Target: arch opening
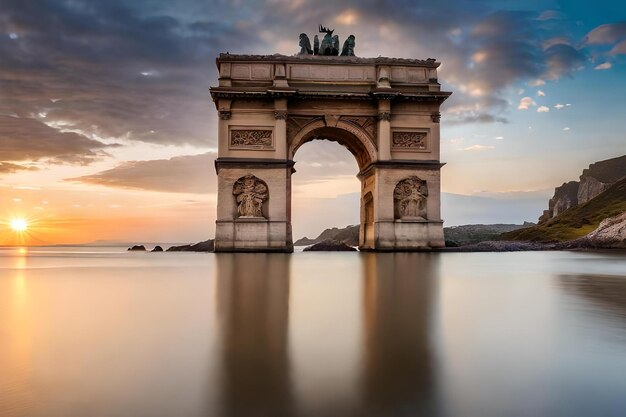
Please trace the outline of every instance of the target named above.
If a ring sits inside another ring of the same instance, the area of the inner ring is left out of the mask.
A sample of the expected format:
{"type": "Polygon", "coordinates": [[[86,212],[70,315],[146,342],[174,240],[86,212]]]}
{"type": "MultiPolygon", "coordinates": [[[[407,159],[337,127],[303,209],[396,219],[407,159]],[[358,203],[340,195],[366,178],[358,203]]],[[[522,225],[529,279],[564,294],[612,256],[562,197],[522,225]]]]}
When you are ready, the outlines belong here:
{"type": "Polygon", "coordinates": [[[326,140],[338,143],[349,151],[355,158],[358,164],[359,170],[363,170],[369,164],[377,160],[377,151],[375,145],[366,134],[351,126],[344,122],[339,122],[336,127],[327,126],[321,120],[305,127],[297,134],[292,139],[289,148],[289,155],[292,160],[298,149],[303,145],[314,140],[326,140]]]}
{"type": "Polygon", "coordinates": [[[359,166],[353,155],[346,148],[335,141],[311,139],[297,149],[295,172],[291,177],[291,220],[294,243],[304,237],[313,239],[326,229],[337,227],[355,226],[360,224],[360,200],[361,183],[356,174],[359,172],[359,166]]]}

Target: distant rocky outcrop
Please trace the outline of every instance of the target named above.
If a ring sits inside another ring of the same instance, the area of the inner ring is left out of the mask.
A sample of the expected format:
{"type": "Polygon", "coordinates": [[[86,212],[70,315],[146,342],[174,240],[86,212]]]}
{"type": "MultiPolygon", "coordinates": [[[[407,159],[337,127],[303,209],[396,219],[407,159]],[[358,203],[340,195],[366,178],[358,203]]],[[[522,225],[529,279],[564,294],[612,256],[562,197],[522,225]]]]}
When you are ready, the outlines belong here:
{"type": "Polygon", "coordinates": [[[314,239],[310,239],[306,237],[298,240],[294,243],[294,246],[306,246],[321,242],[325,240],[332,240],[344,243],[349,246],[358,246],[359,236],[359,225],[351,225],[343,228],[333,228],[324,230],[319,236],[314,239]]]}
{"type": "MultiPolygon", "coordinates": [[[[451,247],[461,246],[491,240],[495,240],[499,235],[503,233],[533,226],[536,224],[525,222],[522,224],[489,224],[485,225],[479,224],[447,227],[443,229],[446,242],[446,246],[451,247]]],[[[359,225],[352,225],[342,228],[330,228],[323,231],[317,238],[313,239],[305,237],[295,242],[293,246],[309,246],[327,240],[342,242],[349,246],[358,246],[359,234],[359,225]]]]}
{"type": "Polygon", "coordinates": [[[157,245],[152,249],[151,253],[152,252],[163,252],[163,248],[161,246],[157,245]]]}
{"type": "Polygon", "coordinates": [[[549,206],[539,218],[539,224],[544,223],[569,209],[588,202],[608,189],[614,184],[626,177],[626,155],[619,157],[597,162],[592,164],[588,168],[584,170],[578,181],[573,181],[565,183],[559,187],[555,188],[555,193],[549,202],[549,206]]]}
{"type": "Polygon", "coordinates": [[[455,247],[477,243],[485,241],[495,240],[500,234],[524,228],[530,227],[536,225],[533,223],[525,222],[522,224],[478,224],[444,227],[444,235],[447,247],[455,247]]]}
{"type": "Polygon", "coordinates": [[[175,246],[170,247],[165,251],[170,252],[214,252],[214,239],[210,239],[205,241],[194,244],[175,246]]]}
{"type": "Polygon", "coordinates": [[[356,251],[357,249],[342,242],[330,239],[327,239],[320,242],[314,244],[305,248],[304,251],[356,251]]]}
{"type": "Polygon", "coordinates": [[[126,250],[130,251],[145,251],[146,249],[144,245],[134,245],[126,250]]]}

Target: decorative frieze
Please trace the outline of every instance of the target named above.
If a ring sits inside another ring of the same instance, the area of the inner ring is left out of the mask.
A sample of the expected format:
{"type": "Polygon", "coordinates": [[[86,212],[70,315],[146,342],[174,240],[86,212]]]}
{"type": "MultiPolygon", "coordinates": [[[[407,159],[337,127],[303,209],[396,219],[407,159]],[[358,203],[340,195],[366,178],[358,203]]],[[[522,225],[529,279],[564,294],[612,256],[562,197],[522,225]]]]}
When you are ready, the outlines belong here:
{"type": "Polygon", "coordinates": [[[394,131],[392,134],[392,147],[399,150],[420,151],[424,151],[428,150],[427,143],[427,132],[401,131],[394,131]]]}
{"type": "Polygon", "coordinates": [[[273,149],[273,134],[272,130],[266,129],[230,129],[230,140],[229,144],[231,148],[258,149],[273,149]]]}

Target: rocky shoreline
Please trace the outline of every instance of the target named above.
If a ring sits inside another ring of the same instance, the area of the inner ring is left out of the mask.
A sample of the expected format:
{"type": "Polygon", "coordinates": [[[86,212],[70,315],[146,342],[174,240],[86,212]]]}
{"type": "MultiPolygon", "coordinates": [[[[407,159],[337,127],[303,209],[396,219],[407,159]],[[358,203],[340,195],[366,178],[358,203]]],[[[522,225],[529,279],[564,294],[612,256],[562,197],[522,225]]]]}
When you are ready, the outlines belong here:
{"type": "MultiPolygon", "coordinates": [[[[547,243],[528,241],[492,240],[460,246],[424,250],[434,252],[499,252],[532,251],[575,250],[596,250],[601,249],[626,250],[626,212],[619,215],[608,218],[602,221],[596,229],[584,237],[572,241],[547,243]]],[[[326,239],[306,247],[303,251],[358,251],[355,247],[342,240],[332,239],[326,239]]],[[[175,246],[169,248],[164,252],[214,252],[214,243],[213,238],[205,241],[194,244],[175,246]]],[[[147,251],[144,245],[133,245],[127,251],[147,251]]],[[[163,252],[163,248],[157,245],[151,252],[163,252]]]]}
{"type": "MultiPolygon", "coordinates": [[[[214,239],[208,239],[208,240],[196,243],[197,244],[191,244],[175,246],[172,246],[165,250],[159,245],[156,245],[150,252],[214,252],[214,239]]],[[[126,250],[131,251],[147,252],[145,245],[133,245],[126,250]]]]}

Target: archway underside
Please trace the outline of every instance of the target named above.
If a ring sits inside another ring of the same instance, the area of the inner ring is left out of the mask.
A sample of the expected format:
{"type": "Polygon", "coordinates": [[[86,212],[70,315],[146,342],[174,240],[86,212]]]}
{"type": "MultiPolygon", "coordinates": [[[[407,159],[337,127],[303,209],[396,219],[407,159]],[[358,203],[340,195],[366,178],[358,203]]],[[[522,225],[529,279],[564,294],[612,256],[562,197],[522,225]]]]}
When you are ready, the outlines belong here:
{"type": "Polygon", "coordinates": [[[306,126],[291,139],[289,151],[291,159],[293,158],[301,146],[314,140],[327,140],[338,143],[347,149],[355,158],[360,170],[362,170],[377,159],[377,151],[374,145],[368,137],[363,133],[353,128],[349,131],[341,126],[333,127],[313,122],[310,126],[306,126]]]}

